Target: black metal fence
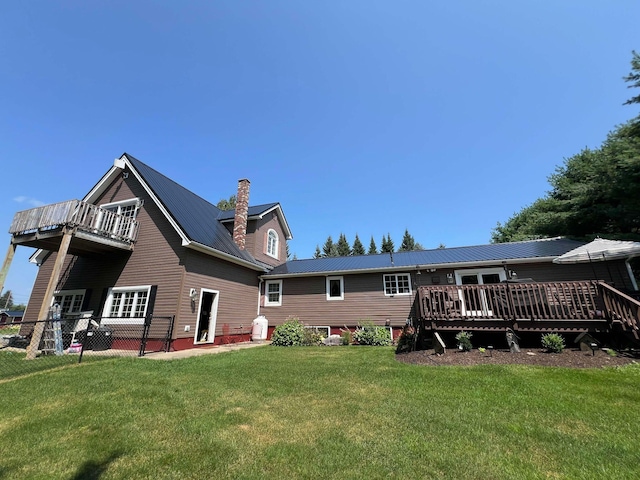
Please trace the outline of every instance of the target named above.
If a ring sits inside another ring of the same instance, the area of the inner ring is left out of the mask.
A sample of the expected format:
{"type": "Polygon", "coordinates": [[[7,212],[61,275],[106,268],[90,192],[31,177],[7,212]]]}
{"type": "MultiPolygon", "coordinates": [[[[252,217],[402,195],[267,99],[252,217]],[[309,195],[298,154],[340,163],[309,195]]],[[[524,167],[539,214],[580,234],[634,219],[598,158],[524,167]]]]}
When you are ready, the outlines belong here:
{"type": "Polygon", "coordinates": [[[142,322],[124,318],[111,318],[87,316],[81,316],[70,318],[20,323],[0,326],[0,382],[5,379],[85,361],[113,357],[138,357],[150,352],[169,351],[173,329],[174,317],[148,316],[142,322]],[[38,346],[34,345],[32,340],[41,330],[41,336],[38,346]]]}

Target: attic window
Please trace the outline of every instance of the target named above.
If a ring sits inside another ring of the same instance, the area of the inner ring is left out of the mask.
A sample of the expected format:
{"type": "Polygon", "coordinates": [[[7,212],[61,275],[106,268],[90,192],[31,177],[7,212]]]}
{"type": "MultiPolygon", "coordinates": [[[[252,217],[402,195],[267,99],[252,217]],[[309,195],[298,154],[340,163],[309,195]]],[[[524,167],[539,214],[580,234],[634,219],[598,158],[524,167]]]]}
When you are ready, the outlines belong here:
{"type": "Polygon", "coordinates": [[[266,250],[266,254],[277,259],[278,257],[278,246],[279,242],[278,235],[273,229],[269,229],[267,235],[267,245],[266,250]]]}

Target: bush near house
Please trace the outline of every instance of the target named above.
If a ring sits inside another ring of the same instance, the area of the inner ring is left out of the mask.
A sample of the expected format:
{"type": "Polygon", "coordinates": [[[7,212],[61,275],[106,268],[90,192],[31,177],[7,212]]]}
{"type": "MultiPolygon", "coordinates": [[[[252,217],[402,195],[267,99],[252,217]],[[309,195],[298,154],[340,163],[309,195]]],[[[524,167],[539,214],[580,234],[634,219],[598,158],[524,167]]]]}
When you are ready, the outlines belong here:
{"type": "Polygon", "coordinates": [[[564,350],[565,346],[564,340],[562,336],[553,332],[548,334],[542,334],[542,345],[548,352],[553,353],[560,353],[564,350]]]}
{"type": "Polygon", "coordinates": [[[289,317],[285,322],[275,328],[271,338],[272,345],[277,346],[302,346],[305,336],[305,330],[304,326],[297,317],[289,317]]]}
{"type": "Polygon", "coordinates": [[[353,338],[359,345],[382,346],[386,346],[391,345],[392,341],[390,331],[385,327],[373,325],[373,322],[367,321],[358,326],[358,327],[353,333],[353,338]]]}

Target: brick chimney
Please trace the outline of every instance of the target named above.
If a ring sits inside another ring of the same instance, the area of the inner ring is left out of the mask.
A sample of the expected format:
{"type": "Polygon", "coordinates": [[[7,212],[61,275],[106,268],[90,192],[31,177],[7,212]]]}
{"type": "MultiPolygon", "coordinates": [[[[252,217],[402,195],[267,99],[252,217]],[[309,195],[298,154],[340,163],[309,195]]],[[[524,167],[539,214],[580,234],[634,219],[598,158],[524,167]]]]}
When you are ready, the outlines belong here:
{"type": "Polygon", "coordinates": [[[233,240],[241,250],[245,249],[248,215],[249,193],[250,181],[247,179],[242,179],[238,181],[238,188],[236,198],[236,205],[233,230],[233,240]]]}

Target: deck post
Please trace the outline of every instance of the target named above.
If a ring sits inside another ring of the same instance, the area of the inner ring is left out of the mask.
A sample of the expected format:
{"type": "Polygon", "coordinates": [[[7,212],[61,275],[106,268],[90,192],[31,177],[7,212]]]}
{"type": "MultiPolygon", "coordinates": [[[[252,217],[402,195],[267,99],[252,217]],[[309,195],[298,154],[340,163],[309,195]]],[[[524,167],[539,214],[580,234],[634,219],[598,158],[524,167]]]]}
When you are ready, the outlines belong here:
{"type": "Polygon", "coordinates": [[[0,292],[1,294],[4,288],[4,283],[8,274],[9,269],[13,259],[15,252],[17,246],[15,244],[11,243],[8,250],[3,263],[2,268],[0,271],[0,292]]]}
{"type": "Polygon", "coordinates": [[[38,349],[45,326],[45,322],[40,320],[47,320],[52,297],[55,293],[70,244],[74,231],[65,229],[57,255],[55,263],[44,295],[39,313],[37,319],[39,321],[35,324],[30,344],[27,348],[27,359],[34,359],[37,355],[38,349]]]}

